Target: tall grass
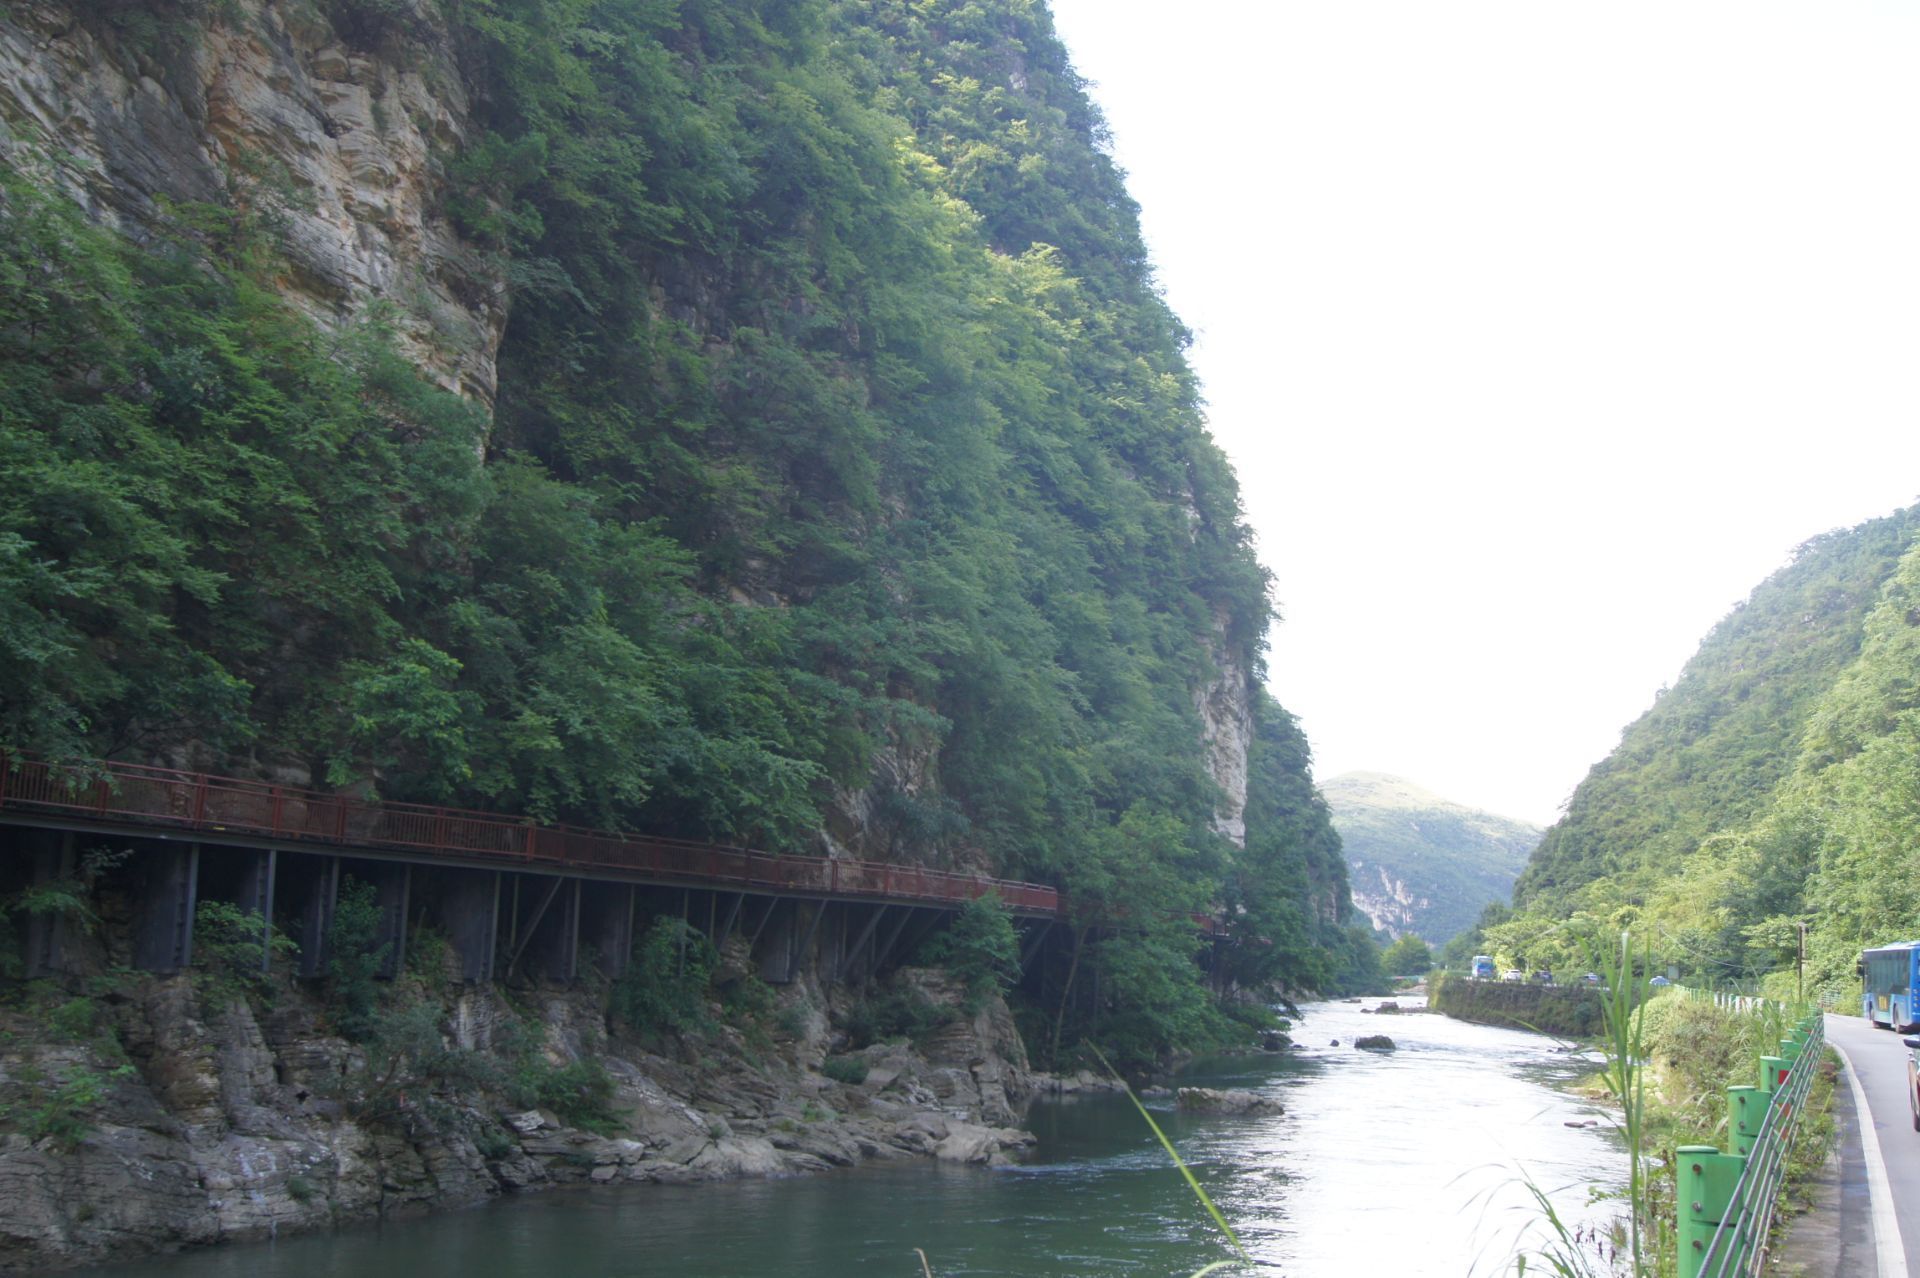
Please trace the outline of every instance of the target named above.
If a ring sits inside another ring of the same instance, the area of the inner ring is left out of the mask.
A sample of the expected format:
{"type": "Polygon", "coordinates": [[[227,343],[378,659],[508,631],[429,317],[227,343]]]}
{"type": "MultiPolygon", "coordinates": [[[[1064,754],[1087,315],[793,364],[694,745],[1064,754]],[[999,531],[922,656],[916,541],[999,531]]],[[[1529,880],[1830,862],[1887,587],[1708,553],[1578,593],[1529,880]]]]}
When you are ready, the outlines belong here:
{"type": "MultiPolygon", "coordinates": [[[[1602,1255],[1603,1239],[1561,1217],[1550,1193],[1523,1171],[1519,1180],[1531,1201],[1532,1225],[1522,1245],[1511,1255],[1508,1266],[1513,1273],[1545,1272],[1560,1278],[1597,1278],[1621,1272],[1621,1261],[1632,1278],[1655,1278],[1669,1233],[1657,1209],[1645,1090],[1646,1062],[1645,1015],[1649,995],[1637,974],[1630,932],[1621,931],[1617,950],[1608,945],[1589,951],[1590,968],[1604,980],[1600,991],[1605,1061],[1600,1080],[1621,1111],[1615,1121],[1628,1153],[1627,1216],[1624,1227],[1625,1255],[1602,1255]]],[[[1651,952],[1643,947],[1640,968],[1644,969],[1651,952]]]]}

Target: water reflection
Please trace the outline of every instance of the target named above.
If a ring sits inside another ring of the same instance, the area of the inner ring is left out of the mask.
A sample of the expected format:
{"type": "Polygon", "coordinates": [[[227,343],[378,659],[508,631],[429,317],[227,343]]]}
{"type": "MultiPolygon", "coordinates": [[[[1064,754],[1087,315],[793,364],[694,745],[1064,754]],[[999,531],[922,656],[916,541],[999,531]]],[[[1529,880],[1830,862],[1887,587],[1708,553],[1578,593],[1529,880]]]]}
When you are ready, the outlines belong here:
{"type": "MultiPolygon", "coordinates": [[[[431,1218],[186,1255],[109,1271],[119,1278],[309,1278],[347,1272],[476,1278],[529,1274],[739,1276],[919,1275],[915,1248],[925,1249],[939,1278],[992,1275],[1050,1278],[1185,1274],[1226,1255],[1215,1229],[1124,1097],[1037,1105],[1030,1122],[1042,1142],[1029,1165],[993,1171],[914,1162],[801,1178],[716,1185],[556,1191],[431,1218]]],[[[1295,1032],[1305,1051],[1198,1063],[1181,1081],[1279,1094],[1288,1111],[1268,1118],[1194,1117],[1155,1101],[1156,1116],[1257,1259],[1297,1278],[1390,1267],[1403,1276],[1497,1271],[1527,1213],[1517,1178],[1523,1168],[1574,1218],[1596,1220],[1611,1210],[1588,1204],[1588,1187],[1624,1180],[1625,1156],[1604,1129],[1566,1128],[1592,1108],[1545,1085],[1582,1068],[1547,1039],[1424,1015],[1388,1019],[1337,1003],[1310,1007],[1295,1032]],[[1399,1046],[1391,1055],[1353,1050],[1353,1037],[1388,1032],[1399,1046]]]]}

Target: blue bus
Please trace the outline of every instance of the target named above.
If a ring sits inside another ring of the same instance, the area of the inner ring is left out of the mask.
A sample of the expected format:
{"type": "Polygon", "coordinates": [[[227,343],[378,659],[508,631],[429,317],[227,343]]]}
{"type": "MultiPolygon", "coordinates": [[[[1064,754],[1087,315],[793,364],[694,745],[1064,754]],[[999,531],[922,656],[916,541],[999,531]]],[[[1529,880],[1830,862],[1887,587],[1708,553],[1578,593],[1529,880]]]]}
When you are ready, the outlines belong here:
{"type": "Polygon", "coordinates": [[[1471,969],[1471,977],[1475,980],[1493,980],[1495,973],[1495,965],[1494,960],[1491,956],[1483,955],[1477,955],[1472,958],[1471,969]]]}
{"type": "Polygon", "coordinates": [[[1920,941],[1908,941],[1866,950],[1861,955],[1859,970],[1863,980],[1862,1008],[1864,1017],[1876,1027],[1909,1032],[1920,1030],[1920,941]]]}

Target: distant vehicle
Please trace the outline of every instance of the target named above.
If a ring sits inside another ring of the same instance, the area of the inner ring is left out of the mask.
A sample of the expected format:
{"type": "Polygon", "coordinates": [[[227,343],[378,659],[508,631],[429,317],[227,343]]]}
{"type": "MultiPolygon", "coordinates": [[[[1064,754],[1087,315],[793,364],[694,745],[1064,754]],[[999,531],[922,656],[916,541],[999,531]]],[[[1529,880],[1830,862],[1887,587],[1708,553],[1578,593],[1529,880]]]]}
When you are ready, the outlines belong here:
{"type": "Polygon", "coordinates": [[[1495,963],[1493,957],[1486,955],[1477,955],[1472,958],[1471,965],[1471,977],[1475,980],[1493,980],[1495,973],[1495,963]]]}
{"type": "Polygon", "coordinates": [[[1920,1029],[1920,995],[1915,992],[1920,983],[1920,942],[1909,941],[1863,951],[1857,968],[1863,980],[1862,1009],[1864,1017],[1876,1027],[1910,1033],[1920,1029]]]}
{"type": "Polygon", "coordinates": [[[1552,972],[1546,969],[1542,969],[1535,972],[1533,978],[1536,983],[1543,985],[1550,986],[1554,984],[1554,980],[1552,972]]]}
{"type": "Polygon", "coordinates": [[[1525,979],[1525,975],[1523,971],[1516,969],[1511,969],[1502,973],[1501,979],[1503,982],[1516,983],[1524,983],[1525,979]]]}
{"type": "Polygon", "coordinates": [[[1584,982],[1588,984],[1597,985],[1601,983],[1602,978],[1597,973],[1591,972],[1587,972],[1583,978],[1584,982]]]}
{"type": "Polygon", "coordinates": [[[1649,986],[1660,987],[1664,987],[1673,984],[1668,978],[1663,975],[1657,975],[1649,980],[1649,986]]]}

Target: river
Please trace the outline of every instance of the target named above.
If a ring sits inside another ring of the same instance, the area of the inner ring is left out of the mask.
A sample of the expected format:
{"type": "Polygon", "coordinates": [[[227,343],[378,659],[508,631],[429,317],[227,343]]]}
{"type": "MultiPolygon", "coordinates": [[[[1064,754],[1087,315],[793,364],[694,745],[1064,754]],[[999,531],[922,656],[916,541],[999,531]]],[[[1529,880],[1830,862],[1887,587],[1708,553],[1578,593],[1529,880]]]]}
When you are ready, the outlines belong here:
{"type": "MultiPolygon", "coordinates": [[[[425,1218],[192,1253],[96,1271],[114,1278],[314,1278],[339,1274],[477,1278],[536,1275],[673,1275],[677,1278],[832,1278],[852,1274],[918,1276],[922,1248],[937,1278],[994,1275],[1046,1278],[1185,1275],[1227,1255],[1217,1231],[1125,1097],[1037,1103],[1028,1122],[1042,1142],[1024,1166],[991,1170],[918,1162],[872,1166],[818,1176],[693,1186],[552,1191],[425,1218]]],[[[1502,1272],[1520,1231],[1534,1221],[1521,1176],[1551,1191],[1563,1215],[1592,1225],[1617,1213],[1613,1202],[1590,1203],[1588,1190],[1623,1183],[1627,1158],[1600,1111],[1552,1085],[1594,1067],[1541,1036],[1454,1021],[1438,1015],[1375,1016],[1350,1003],[1308,1005],[1293,1032],[1301,1051],[1196,1062],[1179,1083],[1251,1088],[1281,1096],[1288,1110],[1270,1118],[1190,1117],[1151,1101],[1160,1122],[1257,1261],[1296,1278],[1390,1271],[1398,1277],[1502,1272]],[[1387,1032],[1399,1047],[1390,1055],[1354,1050],[1353,1037],[1387,1032]],[[1599,1128],[1569,1128],[1566,1122],[1598,1117],[1599,1128]]]]}

